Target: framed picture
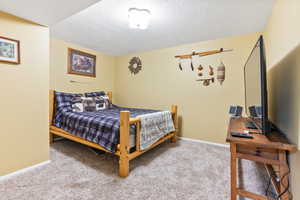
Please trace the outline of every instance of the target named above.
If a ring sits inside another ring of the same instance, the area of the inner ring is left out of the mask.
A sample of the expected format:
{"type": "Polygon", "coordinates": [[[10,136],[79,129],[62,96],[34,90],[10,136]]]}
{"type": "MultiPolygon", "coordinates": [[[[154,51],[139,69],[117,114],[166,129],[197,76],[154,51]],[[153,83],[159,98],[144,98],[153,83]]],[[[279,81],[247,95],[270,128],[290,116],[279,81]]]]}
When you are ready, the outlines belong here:
{"type": "Polygon", "coordinates": [[[15,64],[20,64],[20,42],[17,40],[12,39],[0,36],[0,62],[15,64]]]}
{"type": "Polygon", "coordinates": [[[73,49],[69,48],[68,51],[68,73],[71,74],[86,76],[92,77],[96,77],[96,56],[88,53],[73,49]]]}

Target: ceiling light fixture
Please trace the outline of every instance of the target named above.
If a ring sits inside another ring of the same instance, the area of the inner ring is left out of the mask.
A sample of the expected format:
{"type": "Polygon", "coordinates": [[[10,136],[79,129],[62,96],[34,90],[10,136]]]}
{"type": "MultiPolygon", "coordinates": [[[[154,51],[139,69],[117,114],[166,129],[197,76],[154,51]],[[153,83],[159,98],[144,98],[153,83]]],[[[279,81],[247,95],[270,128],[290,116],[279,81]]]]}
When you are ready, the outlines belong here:
{"type": "Polygon", "coordinates": [[[139,29],[147,29],[148,25],[149,25],[150,15],[151,15],[149,10],[146,9],[130,8],[128,11],[129,26],[130,28],[139,29]]]}

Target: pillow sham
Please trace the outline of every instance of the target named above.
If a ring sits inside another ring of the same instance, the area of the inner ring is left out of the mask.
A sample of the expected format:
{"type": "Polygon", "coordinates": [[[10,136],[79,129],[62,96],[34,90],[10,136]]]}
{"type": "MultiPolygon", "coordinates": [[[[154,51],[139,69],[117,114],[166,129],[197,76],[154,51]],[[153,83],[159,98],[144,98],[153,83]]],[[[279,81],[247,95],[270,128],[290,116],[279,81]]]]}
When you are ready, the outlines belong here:
{"type": "Polygon", "coordinates": [[[84,95],[82,94],[76,94],[60,92],[55,91],[55,104],[56,102],[55,109],[54,125],[58,127],[62,126],[61,125],[61,122],[63,115],[64,112],[72,112],[72,107],[71,102],[72,98],[77,97],[81,97],[84,95]]]}
{"type": "Polygon", "coordinates": [[[71,105],[73,113],[74,112],[82,112],[84,111],[83,100],[82,102],[82,97],[73,97],[71,101],[71,105]]]}
{"type": "Polygon", "coordinates": [[[72,111],[72,105],[71,103],[73,98],[76,97],[83,97],[83,94],[76,94],[60,92],[55,92],[56,108],[57,111],[72,111]]]}
{"type": "Polygon", "coordinates": [[[92,112],[96,111],[96,102],[95,98],[91,97],[81,97],[82,101],[83,107],[84,112],[92,112]]]}
{"type": "Polygon", "coordinates": [[[106,96],[99,96],[97,97],[76,97],[72,98],[72,102],[71,103],[73,112],[92,112],[105,109],[109,106],[107,104],[108,100],[104,97],[106,96]]]}
{"type": "Polygon", "coordinates": [[[101,96],[95,97],[94,98],[96,102],[96,110],[102,110],[110,108],[110,104],[109,99],[105,94],[105,96],[101,96]]]}
{"type": "Polygon", "coordinates": [[[112,107],[112,105],[110,101],[108,96],[106,95],[104,91],[99,91],[101,92],[95,92],[85,93],[85,96],[88,97],[95,97],[99,98],[97,100],[99,106],[98,109],[100,110],[107,109],[112,107]],[[102,104],[103,102],[101,101],[104,101],[104,107],[102,104]]]}

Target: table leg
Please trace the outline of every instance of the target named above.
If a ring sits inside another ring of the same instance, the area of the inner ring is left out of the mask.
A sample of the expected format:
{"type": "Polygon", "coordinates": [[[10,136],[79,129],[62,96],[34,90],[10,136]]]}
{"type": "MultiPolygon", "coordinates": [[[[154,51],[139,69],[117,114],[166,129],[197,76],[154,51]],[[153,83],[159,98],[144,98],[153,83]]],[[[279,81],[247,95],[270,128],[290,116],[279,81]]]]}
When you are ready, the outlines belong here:
{"type": "Polygon", "coordinates": [[[236,153],[237,155],[236,149],[237,151],[237,146],[238,145],[230,143],[231,159],[231,200],[237,200],[237,160],[236,153]]]}
{"type": "MultiPolygon", "coordinates": [[[[280,193],[284,192],[288,186],[289,178],[289,170],[286,156],[286,152],[282,150],[280,150],[279,153],[280,166],[279,166],[280,186],[280,193]]],[[[289,195],[288,190],[286,193],[282,195],[280,199],[283,200],[289,200],[289,195]]]]}

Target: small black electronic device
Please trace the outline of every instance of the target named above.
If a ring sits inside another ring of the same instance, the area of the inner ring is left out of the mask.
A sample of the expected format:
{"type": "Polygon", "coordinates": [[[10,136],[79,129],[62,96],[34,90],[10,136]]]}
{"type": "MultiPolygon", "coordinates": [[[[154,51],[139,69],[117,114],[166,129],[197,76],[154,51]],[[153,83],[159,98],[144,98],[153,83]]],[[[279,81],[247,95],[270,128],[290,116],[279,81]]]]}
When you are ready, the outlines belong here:
{"type": "Polygon", "coordinates": [[[243,107],[239,106],[230,106],[229,113],[232,117],[241,117],[242,113],[243,107]]]}
{"type": "Polygon", "coordinates": [[[246,133],[232,132],[231,131],[231,136],[234,137],[246,138],[251,139],[254,137],[246,133]]]}
{"type": "Polygon", "coordinates": [[[254,122],[253,122],[249,120],[247,120],[245,125],[247,129],[258,129],[254,122]]]}
{"type": "Polygon", "coordinates": [[[255,118],[253,119],[257,118],[261,118],[262,116],[262,111],[260,106],[250,106],[249,109],[250,117],[255,118]]]}

